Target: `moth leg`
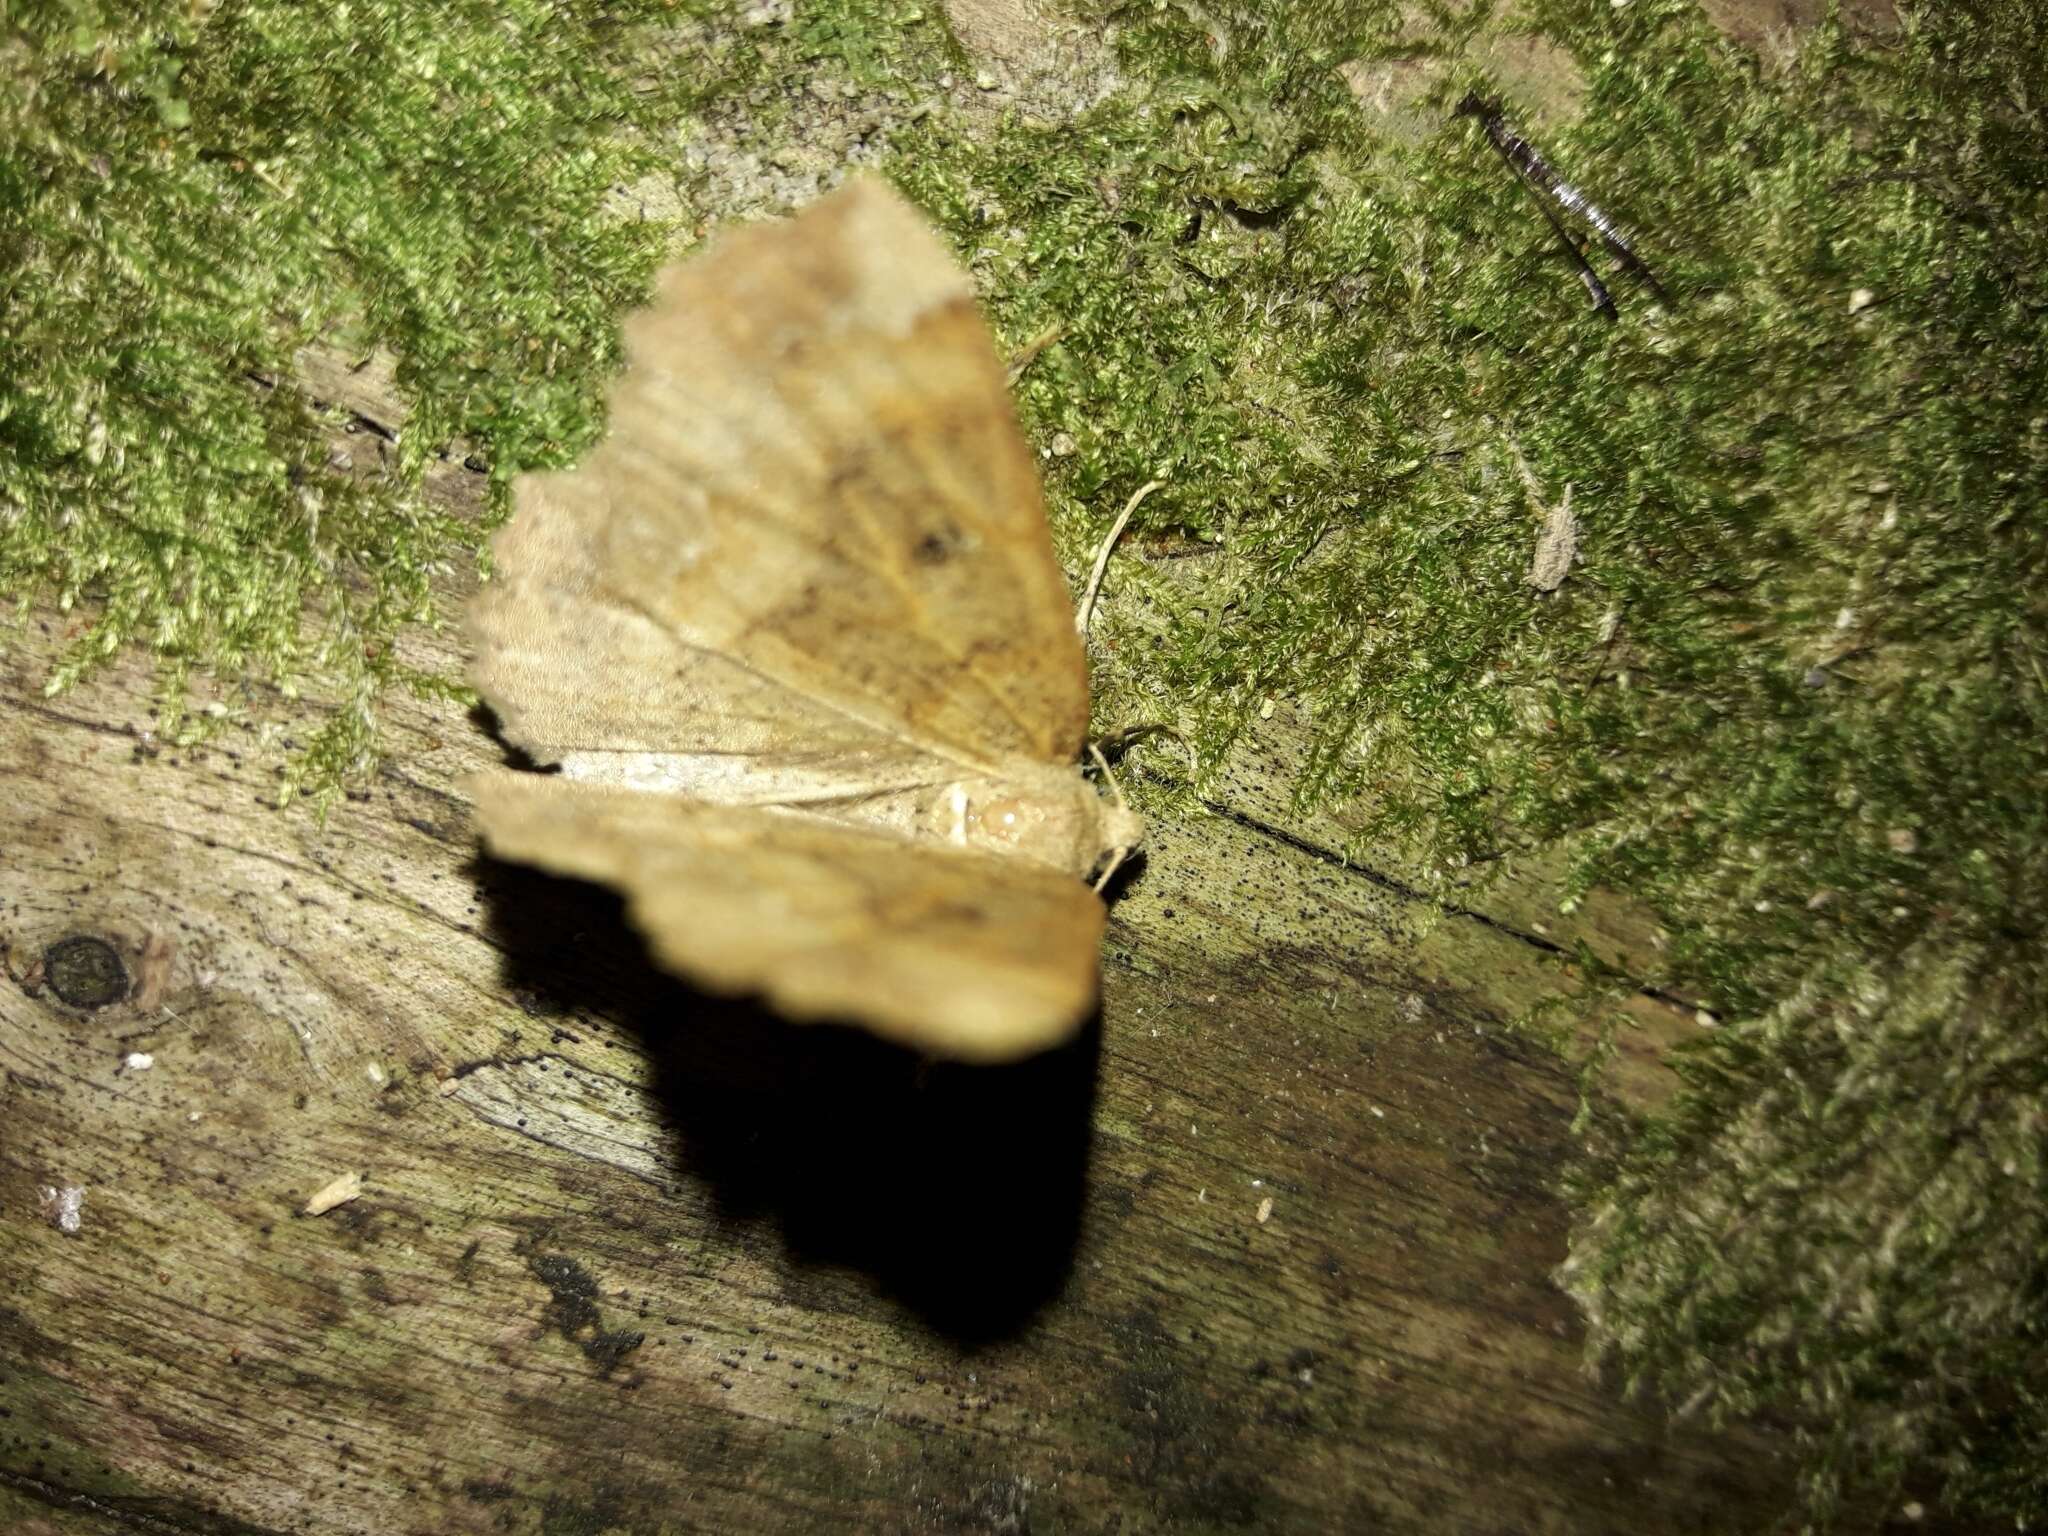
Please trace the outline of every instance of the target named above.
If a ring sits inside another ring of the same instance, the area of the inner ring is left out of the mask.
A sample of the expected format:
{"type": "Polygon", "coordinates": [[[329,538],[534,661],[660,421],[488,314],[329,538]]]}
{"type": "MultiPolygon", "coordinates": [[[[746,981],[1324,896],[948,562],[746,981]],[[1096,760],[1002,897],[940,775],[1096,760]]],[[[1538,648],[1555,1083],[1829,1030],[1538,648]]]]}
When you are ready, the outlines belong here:
{"type": "Polygon", "coordinates": [[[1095,762],[1112,792],[1115,802],[1119,809],[1128,809],[1128,801],[1106,757],[1097,743],[1092,740],[1087,743],[1087,750],[1095,762]]]}

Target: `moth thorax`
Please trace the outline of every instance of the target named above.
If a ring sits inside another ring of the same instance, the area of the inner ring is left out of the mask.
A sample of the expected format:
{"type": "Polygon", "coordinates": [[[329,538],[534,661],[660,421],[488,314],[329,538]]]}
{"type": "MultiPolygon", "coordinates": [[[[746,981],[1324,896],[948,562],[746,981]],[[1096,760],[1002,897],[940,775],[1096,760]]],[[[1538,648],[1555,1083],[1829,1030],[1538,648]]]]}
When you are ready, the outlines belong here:
{"type": "Polygon", "coordinates": [[[947,786],[931,808],[936,832],[955,845],[1026,858],[1084,875],[1095,855],[1091,812],[1094,795],[1077,776],[1072,779],[1077,795],[1058,781],[1044,786],[1000,780],[964,781],[947,786]]]}

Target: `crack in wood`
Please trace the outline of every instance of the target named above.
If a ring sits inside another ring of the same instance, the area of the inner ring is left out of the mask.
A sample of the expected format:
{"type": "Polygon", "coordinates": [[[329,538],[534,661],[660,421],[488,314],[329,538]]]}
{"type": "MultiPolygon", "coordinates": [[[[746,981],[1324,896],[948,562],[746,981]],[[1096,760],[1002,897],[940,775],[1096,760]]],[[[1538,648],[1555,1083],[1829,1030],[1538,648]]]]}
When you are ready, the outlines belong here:
{"type": "MultiPolygon", "coordinates": [[[[1433,907],[1452,917],[1469,920],[1554,958],[1576,962],[1574,951],[1548,938],[1515,926],[1479,909],[1432,897],[1422,889],[1260,819],[1205,798],[1199,803],[1214,815],[1246,831],[1304,855],[1322,865],[1346,873],[1402,899],[1433,907]]],[[[1701,1005],[1654,984],[1623,976],[1634,994],[1691,1016],[1701,1005]]]]}
{"type": "Polygon", "coordinates": [[[0,1488],[8,1488],[24,1498],[52,1509],[86,1512],[123,1529],[174,1536],[285,1536],[278,1528],[255,1525],[202,1510],[169,1514],[165,1502],[150,1500],[158,1508],[150,1510],[127,1507],[124,1503],[69,1488],[0,1466],[0,1488]]]}

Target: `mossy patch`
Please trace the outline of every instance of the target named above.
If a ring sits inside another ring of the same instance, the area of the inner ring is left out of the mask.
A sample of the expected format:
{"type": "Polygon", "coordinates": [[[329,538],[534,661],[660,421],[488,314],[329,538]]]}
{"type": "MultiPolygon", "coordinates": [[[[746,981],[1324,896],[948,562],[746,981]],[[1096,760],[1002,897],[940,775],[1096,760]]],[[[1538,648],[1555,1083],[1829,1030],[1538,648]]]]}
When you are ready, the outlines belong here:
{"type": "Polygon", "coordinates": [[[501,488],[513,472],[570,455],[597,431],[597,384],[614,353],[616,313],[639,294],[665,247],[666,229],[621,218],[607,204],[613,188],[670,165],[666,147],[698,99],[698,71],[639,72],[675,21],[667,5],[355,4],[316,7],[50,4],[13,8],[0,47],[0,262],[9,275],[0,336],[9,375],[0,402],[0,592],[48,599],[79,616],[54,691],[125,644],[147,644],[163,661],[165,730],[175,738],[204,728],[183,709],[190,670],[315,695],[324,721],[289,781],[327,791],[370,760],[378,693],[394,684],[445,692],[453,681],[409,672],[391,644],[402,625],[435,622],[434,578],[479,548],[479,523],[421,494],[422,473],[451,439],[472,442],[501,488]],[[388,351],[411,413],[390,475],[364,480],[337,465],[330,426],[288,380],[296,350],[320,338],[362,357],[388,351]]]}

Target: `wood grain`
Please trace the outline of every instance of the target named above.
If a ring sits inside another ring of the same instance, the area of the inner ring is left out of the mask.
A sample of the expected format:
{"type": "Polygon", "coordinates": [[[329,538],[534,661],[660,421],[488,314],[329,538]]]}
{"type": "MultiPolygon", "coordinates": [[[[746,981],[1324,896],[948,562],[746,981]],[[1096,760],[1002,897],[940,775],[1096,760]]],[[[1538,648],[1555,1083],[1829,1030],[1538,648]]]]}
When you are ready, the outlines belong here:
{"type": "MultiPolygon", "coordinates": [[[[1601,896],[1565,922],[1540,864],[1451,917],[1430,919],[1396,864],[1345,865],[1346,818],[1295,816],[1284,792],[1298,743],[1283,712],[1230,766],[1209,808],[1158,821],[1111,914],[1102,1021],[1066,1052],[1012,1069],[931,1068],[870,1039],[794,1027],[694,996],[652,968],[609,895],[479,858],[456,778],[503,756],[477,723],[442,705],[399,704],[389,766],[327,822],[272,810],[278,738],[307,729],[303,706],[259,708],[192,753],[153,742],[150,680],[131,659],[76,694],[45,701],[39,687],[63,620],[47,614],[0,638],[0,949],[0,1530],[25,1536],[275,1532],[1086,1531],[1747,1532],[1773,1529],[1786,1485],[1760,1442],[1673,1429],[1580,1374],[1573,1315],[1544,1277],[1564,1251],[1557,1176],[1575,1093],[1565,1069],[1503,1024],[1558,981],[1558,947],[1576,940],[1649,977],[1655,928],[1623,899],[1601,896]],[[136,980],[146,951],[163,956],[161,994],[87,1009],[56,994],[43,956],[67,936],[108,941],[136,980]],[[63,1236],[41,1216],[38,1188],[86,1185],[81,1231],[63,1236]],[[315,1219],[296,1215],[310,1194],[353,1169],[365,1194],[315,1219]]],[[[299,359],[299,384],[355,416],[354,470],[374,474],[404,416],[382,361],[315,353],[299,359]]],[[[1691,1033],[1690,1012],[1644,996],[1613,1087],[1644,1104],[1669,1091],[1661,1051],[1691,1033]]],[[[459,447],[430,471],[439,495],[476,504],[459,447]]]]}

